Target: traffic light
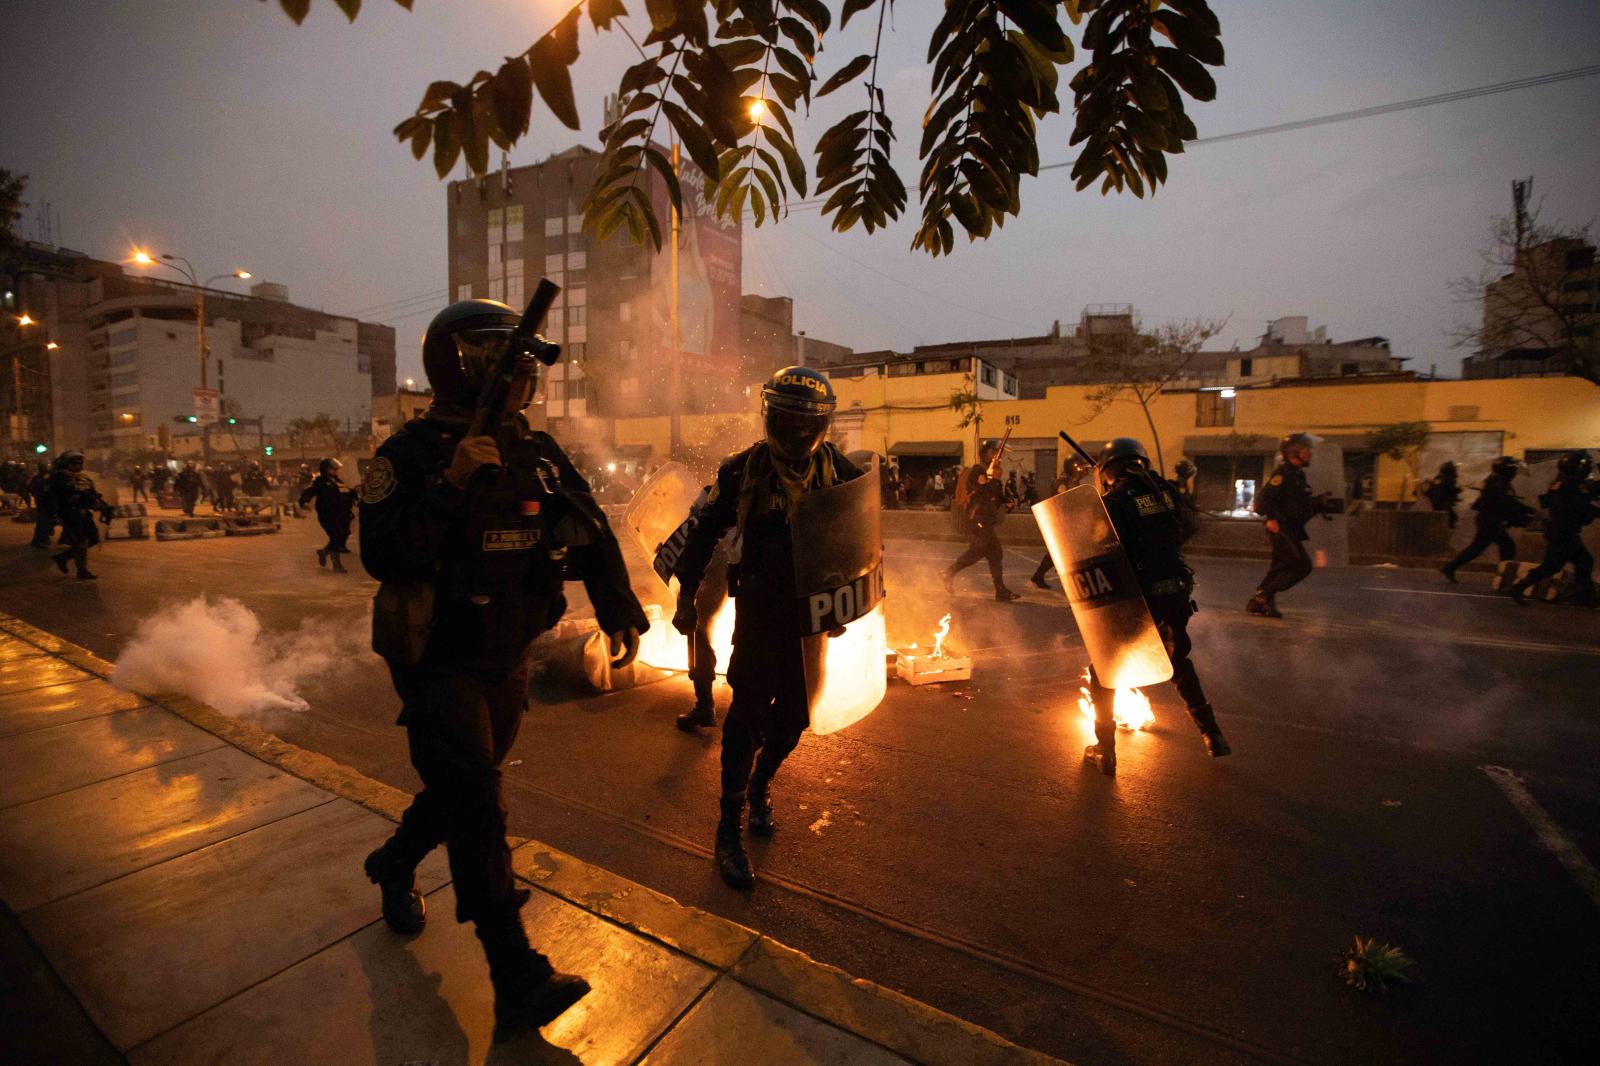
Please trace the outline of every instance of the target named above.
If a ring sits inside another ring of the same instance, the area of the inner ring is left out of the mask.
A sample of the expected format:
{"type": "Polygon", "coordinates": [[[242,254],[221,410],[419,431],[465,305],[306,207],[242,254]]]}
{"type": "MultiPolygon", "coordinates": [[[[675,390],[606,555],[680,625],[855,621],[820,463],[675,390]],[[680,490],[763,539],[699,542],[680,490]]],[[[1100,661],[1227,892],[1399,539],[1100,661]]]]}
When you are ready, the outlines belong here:
{"type": "Polygon", "coordinates": [[[271,457],[274,453],[274,445],[263,445],[264,456],[271,457]]]}
{"type": "Polygon", "coordinates": [[[172,418],[174,422],[182,424],[191,424],[199,422],[197,415],[179,415],[172,418]]]}
{"type": "Polygon", "coordinates": [[[229,417],[226,419],[226,423],[231,426],[238,424],[238,419],[235,417],[229,417]]]}
{"type": "Polygon", "coordinates": [[[49,450],[48,444],[42,443],[36,443],[34,450],[36,454],[46,454],[49,450]]]}

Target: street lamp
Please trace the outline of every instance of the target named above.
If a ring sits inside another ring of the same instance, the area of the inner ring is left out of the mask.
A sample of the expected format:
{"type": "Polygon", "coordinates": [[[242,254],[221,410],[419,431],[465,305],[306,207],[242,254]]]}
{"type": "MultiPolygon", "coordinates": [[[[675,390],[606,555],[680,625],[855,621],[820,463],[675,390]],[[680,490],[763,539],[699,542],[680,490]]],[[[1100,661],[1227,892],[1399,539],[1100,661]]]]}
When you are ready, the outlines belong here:
{"type": "Polygon", "coordinates": [[[142,249],[135,249],[131,256],[132,263],[139,266],[166,266],[184,275],[194,288],[196,301],[197,341],[197,353],[200,375],[200,388],[205,389],[208,385],[204,316],[204,291],[212,282],[226,278],[248,279],[253,276],[249,271],[240,269],[208,278],[202,283],[193,267],[186,258],[170,254],[160,254],[154,257],[142,249]]]}
{"type": "Polygon", "coordinates": [[[28,313],[25,312],[18,317],[18,326],[25,327],[36,324],[36,322],[28,313]]]}
{"type": "Polygon", "coordinates": [[[49,341],[44,346],[46,351],[55,351],[61,347],[57,342],[49,341]]]}

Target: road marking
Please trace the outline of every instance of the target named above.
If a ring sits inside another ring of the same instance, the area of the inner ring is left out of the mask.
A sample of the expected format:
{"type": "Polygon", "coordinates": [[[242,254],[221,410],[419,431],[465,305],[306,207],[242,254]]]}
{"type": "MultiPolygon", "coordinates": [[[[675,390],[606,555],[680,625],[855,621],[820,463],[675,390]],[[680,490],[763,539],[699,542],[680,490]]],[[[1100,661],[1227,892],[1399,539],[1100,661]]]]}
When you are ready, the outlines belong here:
{"type": "Polygon", "coordinates": [[[1507,599],[1502,595],[1494,594],[1454,592],[1438,590],[1428,590],[1363,586],[1359,590],[1396,593],[1467,598],[1480,598],[1507,599]]]}
{"type": "Polygon", "coordinates": [[[1480,765],[1479,769],[1483,771],[1531,825],[1540,843],[1560,861],[1574,877],[1596,907],[1600,909],[1600,874],[1574,842],[1567,836],[1527,789],[1521,778],[1513,770],[1493,765],[1480,765]]]}

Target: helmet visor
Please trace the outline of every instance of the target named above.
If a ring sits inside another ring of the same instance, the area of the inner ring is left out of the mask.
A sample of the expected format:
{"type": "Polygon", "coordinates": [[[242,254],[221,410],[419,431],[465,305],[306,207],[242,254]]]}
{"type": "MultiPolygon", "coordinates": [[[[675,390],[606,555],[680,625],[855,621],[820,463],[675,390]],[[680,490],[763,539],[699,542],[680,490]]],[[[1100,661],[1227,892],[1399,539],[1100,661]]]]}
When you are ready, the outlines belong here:
{"type": "Polygon", "coordinates": [[[778,456],[790,462],[803,462],[817,451],[827,434],[830,419],[828,414],[792,411],[769,403],[765,413],[765,433],[768,444],[778,456]]]}
{"type": "Polygon", "coordinates": [[[468,380],[476,386],[483,382],[494,364],[505,352],[510,342],[514,329],[508,326],[494,326],[463,330],[453,335],[462,371],[468,380]]]}

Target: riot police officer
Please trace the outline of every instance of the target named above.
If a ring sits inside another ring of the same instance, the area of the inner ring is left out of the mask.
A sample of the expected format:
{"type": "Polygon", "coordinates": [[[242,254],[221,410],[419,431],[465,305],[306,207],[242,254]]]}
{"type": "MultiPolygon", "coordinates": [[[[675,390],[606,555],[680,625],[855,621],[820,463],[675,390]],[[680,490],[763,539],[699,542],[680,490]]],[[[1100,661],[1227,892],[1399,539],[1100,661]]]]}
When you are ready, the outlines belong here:
{"type": "Polygon", "coordinates": [[[486,380],[498,375],[511,344],[547,346],[547,342],[516,340],[517,312],[496,301],[470,300],[449,305],[434,318],[423,339],[423,363],[435,396],[431,408],[381,444],[362,483],[360,543],[363,566],[382,583],[374,605],[373,648],[387,660],[400,702],[412,761],[423,784],[393,836],[366,859],[366,875],[381,888],[383,917],[398,932],[417,932],[425,919],[423,900],[414,888],[414,870],[441,843],[447,848],[459,922],[473,922],[484,950],[494,990],[497,1038],[551,1021],[589,991],[582,978],[555,972],[547,958],[530,946],[518,912],[530,895],[514,883],[499,769],[518,731],[526,700],[532,640],[564,614],[563,569],[582,579],[618,669],[634,660],[647,619],[632,591],[619,546],[585,482],[550,435],[530,430],[519,413],[533,395],[535,362],[524,352],[498,410],[483,412],[485,434],[470,435],[486,380]]]}
{"type": "Polygon", "coordinates": [[[1253,508],[1264,520],[1271,550],[1269,570],[1246,606],[1247,612],[1271,618],[1282,618],[1274,597],[1302,581],[1314,568],[1304,543],[1309,539],[1305,524],[1328,508],[1326,500],[1312,494],[1304,472],[1312,459],[1313,438],[1304,432],[1285,435],[1280,444],[1281,461],[1267,482],[1255,496],[1253,508]]]}
{"type": "Polygon", "coordinates": [[[1492,544],[1497,546],[1501,562],[1515,560],[1515,544],[1508,531],[1510,526],[1526,524],[1533,512],[1517,495],[1512,484],[1519,467],[1518,461],[1510,456],[1500,456],[1491,465],[1491,472],[1472,507],[1475,513],[1475,538],[1452,560],[1441,568],[1441,573],[1452,583],[1456,582],[1455,572],[1479,556],[1492,544]]]}
{"type": "MultiPolygon", "coordinates": [[[[1199,529],[1193,510],[1184,504],[1175,487],[1150,469],[1146,448],[1134,438],[1117,438],[1104,445],[1095,467],[1103,504],[1139,579],[1141,590],[1172,665],[1172,678],[1211,758],[1222,757],[1231,753],[1189,655],[1193,646],[1186,627],[1195,609],[1192,599],[1194,577],[1181,552],[1181,545],[1199,529]]],[[[1116,772],[1114,692],[1103,685],[1091,664],[1088,686],[1095,706],[1095,744],[1087,747],[1084,756],[1109,776],[1116,772]]]]}
{"type": "Polygon", "coordinates": [[[202,480],[194,462],[188,462],[176,478],[175,489],[181,499],[183,512],[186,516],[193,517],[196,504],[201,494],[202,480]]]}
{"type": "Polygon", "coordinates": [[[1539,500],[1548,513],[1544,531],[1547,547],[1542,563],[1514,585],[1509,592],[1518,605],[1526,605],[1525,593],[1543,579],[1559,574],[1569,562],[1574,566],[1576,588],[1574,603],[1591,608],[1597,604],[1596,592],[1592,576],[1594,560],[1581,538],[1583,527],[1600,516],[1600,507],[1596,503],[1594,485],[1587,483],[1594,465],[1586,452],[1573,450],[1557,462],[1557,477],[1539,500]]]}
{"type": "Polygon", "coordinates": [[[741,825],[748,795],[750,831],[758,836],[770,836],[775,826],[769,790],[773,777],[810,722],[800,623],[795,605],[797,585],[789,521],[801,494],[854,479],[862,473],[825,439],[837,399],[828,378],[812,369],[789,367],[778,371],[762,390],[764,439],[730,456],[721,465],[699,520],[691,531],[675,571],[681,585],[673,625],[688,636],[697,618],[695,599],[718,541],[731,529],[737,530],[728,586],[736,601],[734,648],[726,676],[733,693],[722,731],[720,817],[715,836],[715,860],[724,881],[737,888],[750,888],[755,880],[743,843],[741,825]]]}
{"type": "Polygon", "coordinates": [[[999,473],[1000,443],[991,439],[980,446],[978,462],[962,472],[958,482],[953,509],[958,526],[969,538],[968,548],[943,571],[942,578],[945,591],[954,594],[954,576],[981,559],[986,559],[994,588],[995,600],[1005,602],[1021,599],[1020,595],[1006,586],[1003,573],[1004,552],[998,538],[998,526],[1003,521],[1007,508],[1005,493],[999,473]]]}
{"type": "Polygon", "coordinates": [[[1440,465],[1438,473],[1423,486],[1420,495],[1428,501],[1431,509],[1436,512],[1446,512],[1448,529],[1454,530],[1458,520],[1456,505],[1461,495],[1456,464],[1452,461],[1446,461],[1440,465]]]}
{"type": "Polygon", "coordinates": [[[77,580],[93,580],[98,577],[87,569],[87,550],[101,541],[95,519],[109,521],[114,509],[99,494],[93,480],[85,470],[85,458],[80,451],[68,451],[61,456],[51,482],[51,493],[55,513],[61,524],[66,549],[53,555],[52,560],[63,574],[67,573],[68,560],[74,563],[77,580]]]}
{"type": "Polygon", "coordinates": [[[319,523],[329,539],[327,545],[317,550],[319,566],[327,567],[331,558],[333,571],[339,573],[347,572],[342,563],[342,555],[348,553],[347,541],[350,534],[355,504],[355,495],[352,489],[343,483],[337,472],[343,466],[337,459],[329,457],[320,462],[318,475],[298,498],[298,506],[304,507],[314,499],[319,523]]]}
{"type": "Polygon", "coordinates": [[[30,546],[37,549],[48,549],[57,523],[57,519],[51,485],[53,470],[60,468],[62,458],[58,457],[53,466],[42,460],[38,462],[36,472],[29,482],[29,493],[32,498],[35,511],[35,527],[30,546]]]}

